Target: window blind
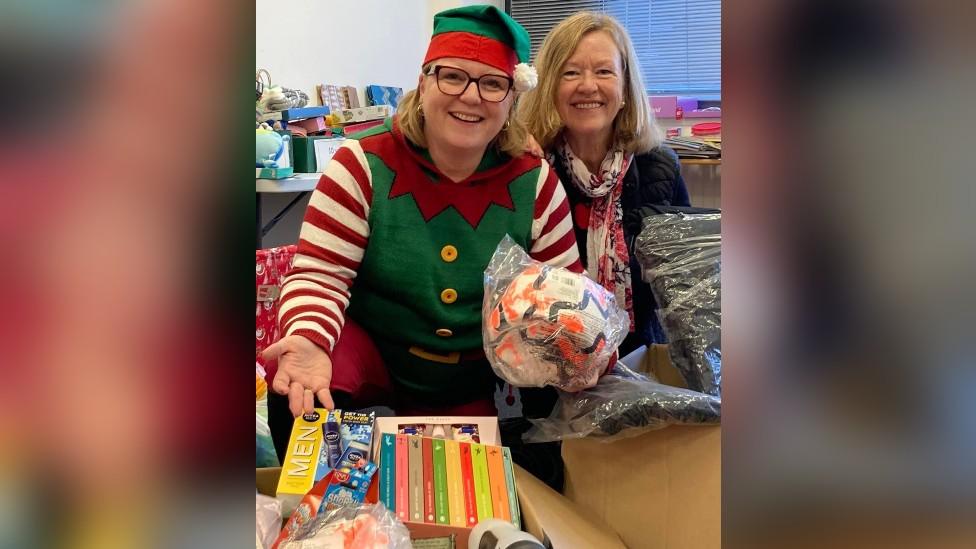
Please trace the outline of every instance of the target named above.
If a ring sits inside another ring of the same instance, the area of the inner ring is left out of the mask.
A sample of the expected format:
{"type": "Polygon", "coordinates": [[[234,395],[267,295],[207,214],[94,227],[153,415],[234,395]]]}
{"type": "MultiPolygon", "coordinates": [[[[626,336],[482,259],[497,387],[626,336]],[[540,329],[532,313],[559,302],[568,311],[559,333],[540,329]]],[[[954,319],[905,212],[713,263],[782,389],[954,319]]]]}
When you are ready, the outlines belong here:
{"type": "Polygon", "coordinates": [[[721,94],[721,0],[509,0],[507,6],[512,17],[526,28],[530,35],[533,60],[545,36],[558,22],[575,13],[585,10],[606,13],[616,18],[628,31],[641,67],[643,81],[649,93],[704,96],[721,94]]]}

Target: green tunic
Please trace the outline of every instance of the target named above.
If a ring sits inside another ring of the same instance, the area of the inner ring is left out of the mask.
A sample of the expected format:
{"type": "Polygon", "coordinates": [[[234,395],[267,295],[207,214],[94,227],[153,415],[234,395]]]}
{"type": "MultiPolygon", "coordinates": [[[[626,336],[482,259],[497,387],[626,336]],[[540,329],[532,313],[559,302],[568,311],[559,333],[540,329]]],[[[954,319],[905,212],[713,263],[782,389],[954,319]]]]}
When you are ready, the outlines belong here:
{"type": "Polygon", "coordinates": [[[434,405],[468,401],[478,397],[489,396],[494,377],[485,358],[475,358],[482,345],[481,327],[484,271],[502,237],[507,234],[526,250],[529,246],[541,161],[527,156],[514,159],[489,150],[475,174],[461,182],[451,182],[440,175],[425,152],[408,143],[390,121],[357,137],[365,153],[367,173],[371,176],[373,193],[368,218],[369,240],[351,292],[347,314],[369,332],[383,356],[397,389],[408,391],[434,405]]]}

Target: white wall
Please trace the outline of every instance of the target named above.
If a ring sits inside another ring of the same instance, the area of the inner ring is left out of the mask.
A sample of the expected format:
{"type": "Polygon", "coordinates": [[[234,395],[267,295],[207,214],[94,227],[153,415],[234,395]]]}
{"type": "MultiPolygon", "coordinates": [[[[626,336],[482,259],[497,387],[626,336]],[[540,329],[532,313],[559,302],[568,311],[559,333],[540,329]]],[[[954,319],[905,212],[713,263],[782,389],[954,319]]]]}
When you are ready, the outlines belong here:
{"type": "Polygon", "coordinates": [[[353,3],[322,0],[281,1],[277,0],[257,0],[256,68],[264,68],[270,72],[274,84],[302,90],[310,96],[310,105],[320,104],[315,96],[315,85],[323,83],[356,86],[360,91],[360,100],[364,102],[363,87],[369,84],[390,85],[410,89],[415,87],[420,64],[430,35],[425,36],[427,0],[358,0],[353,3]]]}
{"type": "Polygon", "coordinates": [[[504,0],[481,1],[473,0],[360,0],[350,3],[333,0],[256,0],[256,69],[263,68],[269,71],[274,84],[302,90],[309,95],[311,105],[320,104],[315,97],[315,84],[353,85],[359,89],[361,104],[365,104],[364,87],[370,84],[397,86],[407,91],[416,87],[421,63],[431,36],[433,15],[442,10],[469,4],[489,3],[504,9],[504,0]]]}
{"type": "MultiPolygon", "coordinates": [[[[358,0],[351,3],[332,0],[256,0],[256,69],[264,68],[270,72],[274,84],[301,90],[309,95],[311,105],[319,104],[315,94],[315,84],[354,85],[359,91],[361,105],[365,103],[364,86],[371,84],[398,86],[407,91],[416,87],[420,67],[430,39],[434,14],[443,10],[471,4],[492,4],[504,10],[504,0],[358,0]]],[[[264,247],[297,243],[307,198],[289,212],[264,239],[264,247]]],[[[267,222],[296,196],[291,194],[265,194],[263,198],[263,224],[267,222]]]]}
{"type": "MultiPolygon", "coordinates": [[[[351,4],[334,0],[256,0],[256,67],[269,70],[274,83],[305,91],[310,96],[310,104],[318,105],[314,85],[322,83],[356,86],[359,90],[361,103],[365,105],[364,86],[370,84],[400,86],[406,91],[416,86],[419,69],[431,35],[434,14],[443,10],[471,4],[492,4],[503,10],[505,0],[357,0],[351,4]]],[[[720,166],[683,166],[683,173],[695,206],[720,206],[720,166]]],[[[307,202],[307,197],[284,217],[264,239],[265,247],[296,243],[307,202]]],[[[295,195],[264,194],[263,220],[264,224],[293,199],[295,195]]],[[[706,120],[688,119],[679,124],[672,120],[661,120],[662,125],[689,125],[706,120]]]]}

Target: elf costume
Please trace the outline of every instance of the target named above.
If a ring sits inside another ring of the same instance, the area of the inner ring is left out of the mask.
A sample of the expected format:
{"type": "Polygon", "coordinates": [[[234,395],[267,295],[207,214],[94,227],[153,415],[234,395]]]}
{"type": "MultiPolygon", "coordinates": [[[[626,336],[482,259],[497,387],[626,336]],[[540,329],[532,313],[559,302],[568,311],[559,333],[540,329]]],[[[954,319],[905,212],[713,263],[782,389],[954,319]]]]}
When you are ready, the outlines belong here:
{"type": "MultiPolygon", "coordinates": [[[[349,375],[338,367],[347,362],[332,354],[347,316],[366,332],[382,359],[396,393],[435,407],[450,406],[490,396],[495,377],[482,352],[481,313],[484,271],[499,241],[507,233],[537,260],[582,272],[564,190],[546,163],[527,154],[514,159],[489,146],[474,174],[457,183],[440,173],[427,152],[405,139],[395,118],[375,128],[350,137],[336,153],[314,191],[307,210],[293,267],[283,284],[279,320],[284,334],[305,336],[332,355],[334,366],[332,389],[353,392],[349,375]]],[[[528,57],[528,38],[523,28],[492,6],[471,6],[446,11],[435,16],[434,35],[424,64],[446,56],[484,62],[517,77],[516,88],[532,84],[524,69],[516,70],[515,63],[528,57]]]]}

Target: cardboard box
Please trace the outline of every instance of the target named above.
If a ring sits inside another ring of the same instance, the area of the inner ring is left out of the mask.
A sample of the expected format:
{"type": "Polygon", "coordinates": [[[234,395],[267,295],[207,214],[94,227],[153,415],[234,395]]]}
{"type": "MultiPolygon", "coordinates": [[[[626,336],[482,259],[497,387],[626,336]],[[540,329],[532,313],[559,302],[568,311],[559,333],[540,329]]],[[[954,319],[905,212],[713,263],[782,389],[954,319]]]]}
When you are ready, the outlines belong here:
{"type": "Polygon", "coordinates": [[[341,137],[328,137],[330,138],[314,139],[312,143],[314,150],[316,172],[323,172],[328,164],[341,146],[345,142],[345,138],[341,137]]]}
{"type": "Polygon", "coordinates": [[[316,173],[316,168],[314,146],[314,137],[301,137],[297,136],[292,139],[294,151],[294,168],[297,173],[316,173]]]}
{"type": "Polygon", "coordinates": [[[402,88],[392,86],[366,85],[366,97],[369,105],[388,105],[396,109],[403,96],[403,92],[402,88]]]}
{"type": "Polygon", "coordinates": [[[285,168],[256,168],[256,179],[283,179],[294,175],[294,170],[290,166],[285,168]]]}
{"type": "MultiPolygon", "coordinates": [[[[374,426],[372,446],[372,455],[376,457],[383,433],[391,433],[396,434],[400,426],[407,425],[424,424],[441,427],[447,438],[453,438],[449,435],[452,424],[473,424],[478,426],[480,443],[501,446],[501,441],[498,426],[497,417],[457,416],[403,416],[399,417],[377,417],[374,421],[374,426]]],[[[430,437],[438,437],[431,427],[423,436],[430,437]]]]}
{"type": "Polygon", "coordinates": [[[331,111],[339,110],[345,107],[340,90],[340,87],[332,84],[320,84],[316,86],[318,93],[321,105],[329,107],[331,111]]]}
{"type": "Polygon", "coordinates": [[[721,546],[721,431],[719,426],[672,426],[635,437],[604,443],[596,439],[576,439],[563,442],[562,453],[566,470],[564,494],[587,514],[592,514],[609,525],[629,548],[690,549],[717,548],[721,546]]]}
{"type": "Polygon", "coordinates": [[[320,173],[344,141],[344,138],[327,136],[310,136],[308,137],[293,137],[295,156],[295,171],[301,173],[320,173]]]}
{"type": "Polygon", "coordinates": [[[678,107],[680,107],[684,117],[719,117],[721,112],[709,114],[710,110],[703,113],[698,110],[699,106],[699,101],[696,97],[678,96],[651,96],[649,99],[653,111],[656,118],[672,119],[676,118],[678,107]]]}
{"type": "Polygon", "coordinates": [[[579,548],[626,549],[625,545],[606,523],[595,517],[517,465],[515,467],[516,487],[524,530],[536,537],[546,545],[547,540],[553,549],[579,548]]]}
{"type": "MultiPolygon", "coordinates": [[[[526,530],[541,540],[548,539],[554,549],[577,548],[626,549],[617,536],[611,532],[608,526],[586,514],[577,506],[516,465],[515,470],[516,488],[522,513],[523,524],[526,530]]],[[[437,524],[407,523],[411,536],[416,538],[441,537],[456,533],[456,548],[466,548],[470,529],[437,524]]],[[[257,468],[256,473],[256,486],[259,493],[273,497],[279,480],[281,468],[257,468]]]]}
{"type": "Polygon", "coordinates": [[[281,471],[281,467],[272,467],[268,468],[256,468],[256,488],[259,493],[272,497],[276,497],[276,491],[280,476],[281,471]]]}
{"type": "MultiPolygon", "coordinates": [[[[477,424],[480,443],[501,446],[500,434],[496,417],[452,416],[401,416],[399,417],[377,417],[374,421],[372,458],[374,462],[380,454],[380,446],[384,434],[396,434],[401,426],[423,424],[428,426],[424,433],[425,437],[435,436],[435,429],[443,432],[446,438],[451,438],[451,426],[457,424],[477,424]]],[[[467,540],[471,530],[467,527],[442,524],[427,523],[423,521],[403,520],[404,523],[410,531],[412,536],[421,537],[439,537],[455,534],[458,547],[467,547],[467,540]]]]}
{"type": "Polygon", "coordinates": [[[294,124],[303,128],[306,132],[308,134],[323,132],[327,131],[329,128],[325,122],[325,118],[321,116],[295,121],[294,124]]]}
{"type": "Polygon", "coordinates": [[[668,345],[654,344],[649,347],[643,346],[624,357],[620,361],[632,370],[647,374],[652,376],[661,383],[666,385],[683,388],[688,388],[685,381],[670,359],[670,351],[668,345]]]}
{"type": "MultiPolygon", "coordinates": [[[[565,465],[565,497],[579,506],[587,516],[594,515],[608,524],[630,549],[704,549],[721,547],[721,426],[673,426],[610,442],[595,437],[563,441],[562,454],[565,465]]],[[[654,374],[662,383],[684,387],[684,381],[672,364],[667,345],[652,345],[650,349],[642,348],[620,360],[633,369],[654,374]]]]}
{"type": "Polygon", "coordinates": [[[364,131],[376,126],[383,124],[383,120],[379,119],[375,120],[347,125],[342,128],[344,135],[350,136],[356,133],[364,131]]]}
{"type": "Polygon", "coordinates": [[[652,96],[649,98],[651,105],[655,118],[674,118],[677,106],[677,96],[652,96]]]}
{"type": "Polygon", "coordinates": [[[697,109],[699,104],[698,99],[693,97],[687,97],[677,96],[677,107],[681,107],[684,114],[686,116],[691,112],[697,109]]]}
{"type": "Polygon", "coordinates": [[[331,113],[339,123],[344,124],[356,122],[365,122],[370,120],[381,119],[391,116],[391,107],[388,105],[376,105],[374,106],[362,107],[350,109],[345,109],[331,113]]]}
{"type": "Polygon", "coordinates": [[[358,92],[356,88],[352,86],[344,86],[340,88],[341,96],[343,103],[343,109],[353,109],[361,106],[360,104],[358,92]]]}
{"type": "Polygon", "coordinates": [[[318,474],[321,467],[320,454],[323,442],[322,426],[325,424],[328,414],[325,409],[318,408],[295,419],[289,440],[287,453],[282,463],[284,474],[280,476],[279,483],[274,495],[282,501],[283,513],[291,514],[304,496],[324,474],[318,474]]]}

